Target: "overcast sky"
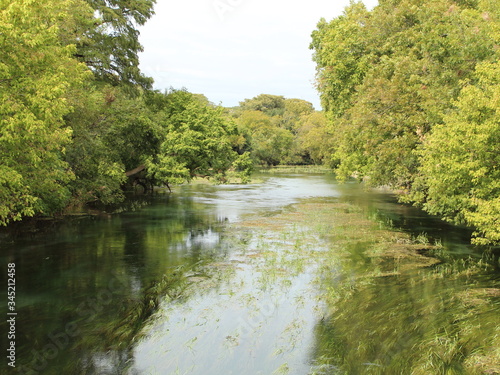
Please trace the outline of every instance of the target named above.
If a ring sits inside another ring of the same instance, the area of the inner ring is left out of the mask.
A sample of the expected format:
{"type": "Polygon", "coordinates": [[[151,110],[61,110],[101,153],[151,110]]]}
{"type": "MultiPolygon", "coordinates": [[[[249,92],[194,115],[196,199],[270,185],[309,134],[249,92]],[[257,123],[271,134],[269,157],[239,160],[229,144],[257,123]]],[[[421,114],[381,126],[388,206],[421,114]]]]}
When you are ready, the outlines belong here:
{"type": "MultiPolygon", "coordinates": [[[[312,52],[309,48],[312,33],[321,17],[330,20],[342,14],[344,7],[349,4],[349,0],[310,0],[306,1],[274,0],[157,0],[155,14],[141,30],[140,40],[145,50],[140,56],[142,72],[155,79],[155,88],[162,90],[172,87],[180,89],[185,86],[190,92],[204,94],[214,103],[229,107],[238,105],[240,101],[263,93],[303,99],[312,102],[316,109],[320,109],[319,98],[314,86],[315,65],[312,61],[312,52]]],[[[377,4],[377,0],[363,0],[370,10],[377,4]]]]}

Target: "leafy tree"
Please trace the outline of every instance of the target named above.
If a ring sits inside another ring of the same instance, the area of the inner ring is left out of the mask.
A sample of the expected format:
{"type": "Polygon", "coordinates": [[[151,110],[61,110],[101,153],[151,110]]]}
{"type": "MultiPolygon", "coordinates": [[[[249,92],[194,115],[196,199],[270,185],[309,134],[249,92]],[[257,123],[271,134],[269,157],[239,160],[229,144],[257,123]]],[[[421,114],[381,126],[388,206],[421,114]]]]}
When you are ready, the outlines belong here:
{"type": "Polygon", "coordinates": [[[313,36],[313,46],[318,67],[318,85],[324,105],[333,123],[336,148],[331,160],[339,162],[339,176],[345,178],[354,174],[378,185],[389,185],[397,188],[410,189],[419,163],[414,151],[434,125],[443,123],[442,114],[451,108],[451,101],[457,97],[464,80],[473,74],[476,63],[491,57],[494,43],[488,36],[488,22],[482,17],[480,10],[461,9],[456,4],[439,1],[403,0],[399,1],[384,1],[371,12],[367,12],[362,4],[354,3],[346,9],[345,14],[329,23],[322,20],[313,36]]]}
{"type": "Polygon", "coordinates": [[[213,177],[220,181],[224,181],[226,173],[238,155],[233,149],[231,138],[237,133],[236,125],[223,116],[223,109],[204,104],[198,97],[185,91],[175,91],[166,95],[166,102],[170,104],[159,115],[164,134],[158,155],[149,158],[146,163],[149,176],[159,183],[179,183],[190,180],[194,177],[213,177]]]}
{"type": "Polygon", "coordinates": [[[314,50],[313,58],[317,67],[316,82],[324,110],[336,117],[340,117],[351,105],[352,99],[356,92],[356,86],[362,83],[369,66],[370,57],[367,37],[366,24],[370,14],[362,3],[357,2],[346,8],[344,14],[328,23],[324,18],[319,21],[317,30],[313,31],[310,48],[314,50]]]}
{"type": "Polygon", "coordinates": [[[499,4],[493,1],[381,0],[372,12],[368,12],[362,4],[353,2],[340,17],[328,23],[322,19],[313,35],[314,58],[317,64],[317,86],[330,121],[329,132],[333,137],[331,163],[337,166],[338,178],[356,176],[374,185],[388,185],[405,193],[402,199],[416,202],[430,212],[441,215],[449,220],[474,225],[478,230],[479,242],[498,241],[497,194],[495,160],[490,153],[496,132],[491,120],[487,125],[470,117],[471,111],[484,111],[495,119],[495,104],[490,99],[495,96],[493,89],[487,89],[486,76],[493,87],[493,71],[499,56],[495,52],[499,43],[499,4]],[[480,150],[472,151],[474,141],[485,154],[479,158],[480,150]],[[464,140],[464,134],[471,136],[469,140],[464,140]],[[472,129],[467,133],[464,129],[468,126],[472,129]]]}
{"type": "Polygon", "coordinates": [[[305,158],[310,159],[313,164],[323,164],[328,158],[333,147],[332,141],[333,139],[332,135],[329,131],[328,123],[326,117],[323,112],[315,112],[302,115],[299,122],[300,126],[298,130],[297,142],[301,151],[302,152],[307,154],[305,158]]]}
{"type": "Polygon", "coordinates": [[[249,151],[237,156],[232,165],[235,170],[237,174],[241,178],[241,182],[245,184],[250,182],[251,175],[254,170],[254,163],[251,157],[249,151]]]}
{"type": "Polygon", "coordinates": [[[248,151],[256,163],[268,166],[282,164],[304,164],[311,163],[306,150],[302,149],[299,139],[299,129],[304,118],[315,112],[312,103],[299,99],[287,99],[281,96],[262,94],[254,98],[244,100],[241,104],[239,110],[232,111],[237,121],[242,139],[238,142],[239,152],[248,151]]]}
{"type": "Polygon", "coordinates": [[[258,163],[269,166],[273,165],[277,165],[284,161],[289,157],[294,137],[290,131],[279,127],[273,124],[272,117],[267,115],[263,112],[259,111],[243,111],[237,121],[240,133],[244,135],[247,141],[246,150],[250,151],[253,159],[258,163]]]}
{"type": "Polygon", "coordinates": [[[65,126],[63,119],[72,109],[66,99],[69,92],[83,83],[90,76],[87,68],[73,58],[76,46],[61,44],[61,36],[69,25],[91,16],[91,11],[78,0],[66,0],[35,2],[26,0],[4,1],[0,2],[0,36],[2,47],[0,58],[0,158],[2,162],[0,168],[0,225],[23,217],[38,214],[50,214],[61,209],[69,202],[70,194],[67,184],[75,177],[63,157],[65,150],[71,139],[71,130],[65,126]]]}
{"type": "Polygon", "coordinates": [[[120,83],[127,84],[131,87],[138,85],[144,88],[150,88],[153,80],[142,75],[139,68],[139,59],[138,54],[144,50],[139,41],[139,32],[136,26],[142,26],[154,14],[153,7],[156,0],[85,0],[94,10],[95,20],[83,35],[76,35],[78,40],[76,57],[87,64],[99,80],[103,80],[116,85],[120,83]]]}
{"type": "Polygon", "coordinates": [[[147,105],[143,96],[137,96],[132,98],[122,89],[108,85],[99,87],[94,84],[89,84],[73,92],[71,98],[75,103],[75,111],[67,117],[67,122],[72,125],[73,133],[72,143],[68,146],[66,159],[77,177],[71,186],[75,200],[81,203],[99,201],[106,203],[116,202],[123,199],[122,185],[125,181],[125,171],[133,169],[145,163],[146,159],[157,153],[162,135],[161,131],[154,121],[152,111],[147,105]]]}
{"type": "Polygon", "coordinates": [[[420,150],[422,163],[416,183],[416,187],[411,193],[410,199],[416,202],[431,214],[439,215],[451,222],[468,224],[477,228],[475,242],[481,244],[500,242],[500,156],[499,148],[500,136],[500,62],[479,64],[477,68],[478,84],[464,87],[456,104],[456,110],[445,117],[445,123],[435,127],[420,150]]]}
{"type": "Polygon", "coordinates": [[[285,99],[283,96],[279,96],[266,94],[262,94],[250,99],[246,99],[242,102],[240,102],[240,106],[241,110],[246,111],[260,111],[265,113],[270,116],[281,114],[283,113],[285,106],[285,99]]]}
{"type": "Polygon", "coordinates": [[[280,117],[278,121],[279,126],[284,128],[290,131],[296,135],[298,130],[299,124],[301,117],[310,114],[314,112],[314,107],[310,102],[300,99],[285,99],[284,106],[284,112],[280,117]]]}

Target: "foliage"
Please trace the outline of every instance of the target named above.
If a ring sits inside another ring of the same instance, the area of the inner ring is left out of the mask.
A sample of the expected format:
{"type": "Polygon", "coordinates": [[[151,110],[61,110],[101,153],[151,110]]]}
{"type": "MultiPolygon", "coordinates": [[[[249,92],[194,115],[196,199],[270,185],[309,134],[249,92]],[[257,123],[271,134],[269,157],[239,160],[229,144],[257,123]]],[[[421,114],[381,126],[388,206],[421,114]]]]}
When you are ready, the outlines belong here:
{"type": "Polygon", "coordinates": [[[285,99],[284,106],[284,111],[282,115],[278,117],[277,123],[278,121],[279,126],[289,131],[294,135],[297,135],[298,129],[303,119],[303,117],[313,113],[315,109],[311,103],[301,99],[285,99]]]}
{"type": "Polygon", "coordinates": [[[160,114],[163,136],[158,155],[149,158],[146,163],[149,175],[156,181],[164,183],[179,183],[190,180],[195,176],[212,177],[219,181],[224,181],[226,172],[231,166],[237,155],[233,150],[231,140],[237,130],[235,124],[223,116],[222,108],[215,108],[200,101],[198,97],[185,91],[175,91],[166,95],[167,102],[174,105],[170,105],[160,114]]]}
{"type": "Polygon", "coordinates": [[[240,178],[242,183],[250,183],[250,177],[254,169],[253,162],[248,152],[245,152],[237,157],[233,162],[232,166],[235,170],[240,178]]]}
{"type": "Polygon", "coordinates": [[[346,9],[344,15],[337,18],[328,23],[323,18],[318,24],[318,29],[312,32],[312,40],[310,48],[315,50],[313,59],[317,65],[317,87],[320,93],[323,109],[339,118],[349,107],[351,100],[356,91],[356,86],[362,82],[368,68],[365,25],[369,14],[362,3],[354,3],[346,9]]]}
{"type": "Polygon", "coordinates": [[[240,103],[240,108],[245,111],[260,111],[265,113],[271,116],[282,113],[285,107],[285,99],[283,96],[279,96],[266,94],[261,94],[251,99],[246,99],[240,103]]]}
{"type": "Polygon", "coordinates": [[[244,110],[237,120],[240,132],[245,135],[247,142],[247,149],[251,150],[252,157],[259,163],[265,165],[278,165],[281,160],[285,159],[289,152],[292,141],[292,135],[288,130],[274,126],[271,117],[260,111],[252,111],[244,110]]]}
{"type": "Polygon", "coordinates": [[[483,67],[498,60],[495,49],[498,44],[498,5],[490,1],[460,2],[429,0],[401,0],[397,1],[383,1],[369,13],[361,3],[353,2],[341,16],[329,22],[321,20],[313,36],[314,59],[317,65],[317,86],[330,123],[326,131],[332,135],[330,161],[337,168],[338,178],[343,179],[353,176],[375,185],[386,185],[404,192],[403,200],[416,202],[430,212],[441,215],[450,220],[476,226],[482,242],[498,241],[497,205],[496,162],[490,139],[494,139],[496,133],[494,92],[485,92],[483,67]],[[482,111],[477,105],[484,106],[491,119],[480,126],[475,119],[468,117],[467,111],[482,111]],[[468,151],[477,142],[484,153],[480,158],[468,151]],[[463,139],[464,130],[458,128],[468,129],[469,141],[463,139]]]}
{"type": "Polygon", "coordinates": [[[298,135],[297,140],[299,144],[299,148],[308,155],[312,163],[317,164],[322,164],[327,158],[333,145],[331,144],[332,136],[329,131],[327,120],[323,113],[319,112],[315,112],[301,116],[300,126],[298,129],[298,135]]]}
{"type": "Polygon", "coordinates": [[[500,241],[500,157],[498,150],[500,141],[500,63],[482,63],[476,68],[478,84],[465,87],[456,103],[456,110],[446,116],[444,124],[436,126],[420,150],[422,162],[416,188],[411,193],[411,198],[432,214],[440,215],[452,222],[468,224],[477,228],[475,243],[483,244],[500,241]]]}
{"type": "Polygon", "coordinates": [[[265,166],[275,166],[281,164],[309,164],[313,163],[322,164],[324,155],[317,151],[325,144],[324,139],[315,138],[309,131],[315,126],[327,125],[320,120],[325,118],[323,113],[314,111],[313,105],[305,100],[297,99],[289,99],[279,96],[262,94],[252,99],[245,99],[235,113],[236,120],[242,139],[237,142],[239,153],[249,151],[255,163],[265,166]],[[310,156],[310,152],[315,153],[314,157],[310,156]]]}
{"type": "Polygon", "coordinates": [[[160,136],[157,127],[152,118],[151,111],[147,106],[142,96],[132,98],[128,96],[124,90],[106,85],[100,87],[90,84],[72,93],[71,98],[75,103],[75,111],[65,119],[73,130],[73,141],[68,147],[66,159],[77,177],[71,186],[75,200],[82,203],[97,201],[105,203],[111,203],[123,200],[122,186],[125,180],[125,171],[133,169],[144,163],[147,157],[155,154],[159,148],[160,136]]]}
{"type": "Polygon", "coordinates": [[[89,66],[99,80],[104,80],[115,85],[124,84],[133,89],[138,85],[144,88],[150,88],[152,84],[152,79],[143,76],[139,68],[139,60],[138,53],[144,51],[138,40],[139,32],[136,26],[142,26],[154,14],[153,7],[155,0],[133,0],[129,1],[111,0],[85,0],[94,10],[95,19],[91,27],[86,30],[83,37],[78,38],[76,57],[89,66]]]}
{"type": "Polygon", "coordinates": [[[73,133],[64,124],[63,117],[72,110],[66,99],[67,94],[75,87],[82,84],[89,75],[85,66],[71,57],[75,51],[75,45],[65,45],[59,41],[65,25],[79,22],[75,18],[91,17],[90,9],[86,8],[77,0],[36,2],[24,0],[2,1],[0,7],[0,37],[2,41],[2,52],[0,58],[0,157],[2,162],[0,188],[0,224],[6,224],[13,220],[19,220],[24,216],[31,216],[35,214],[50,214],[63,208],[71,197],[67,184],[75,177],[62,157],[73,133]],[[75,9],[83,12],[75,14],[75,9]]]}
{"type": "Polygon", "coordinates": [[[253,165],[247,153],[234,151],[245,144],[233,121],[223,114],[223,109],[214,107],[204,95],[172,90],[164,94],[148,89],[152,81],[140,74],[138,54],[143,49],[138,42],[137,25],[143,25],[152,14],[153,0],[116,1],[112,0],[69,0],[40,3],[24,0],[0,3],[0,37],[2,41],[2,54],[0,58],[0,155],[2,162],[0,169],[0,223],[5,224],[29,216],[54,214],[70,206],[93,202],[114,203],[124,199],[123,187],[127,180],[126,172],[147,167],[144,173],[154,182],[180,182],[202,175],[224,183],[227,170],[234,168],[243,181],[248,181],[253,165]]]}

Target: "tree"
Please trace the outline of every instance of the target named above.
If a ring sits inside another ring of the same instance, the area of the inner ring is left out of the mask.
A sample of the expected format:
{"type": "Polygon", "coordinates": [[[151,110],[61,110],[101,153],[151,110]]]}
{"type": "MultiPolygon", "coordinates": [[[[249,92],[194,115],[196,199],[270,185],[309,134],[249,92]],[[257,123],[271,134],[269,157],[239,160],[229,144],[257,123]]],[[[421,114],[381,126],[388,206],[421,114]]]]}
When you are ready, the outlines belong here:
{"type": "Polygon", "coordinates": [[[238,143],[240,152],[249,151],[256,163],[269,166],[281,164],[307,164],[311,162],[305,150],[301,148],[298,134],[302,119],[308,115],[314,113],[314,108],[311,103],[301,99],[287,99],[281,96],[262,94],[256,97],[242,101],[238,110],[233,111],[239,126],[240,134],[245,138],[238,143]]]}
{"type": "Polygon", "coordinates": [[[313,35],[314,58],[317,64],[317,85],[330,122],[329,133],[334,137],[331,158],[340,179],[355,176],[374,185],[387,185],[403,193],[401,199],[415,202],[428,211],[451,221],[472,225],[477,228],[478,243],[498,242],[498,209],[497,160],[494,155],[497,132],[495,123],[498,104],[494,99],[497,94],[494,89],[499,39],[499,4],[493,1],[382,0],[370,13],[359,3],[351,3],[342,16],[328,23],[322,19],[313,35]]]}
{"type": "Polygon", "coordinates": [[[181,90],[167,93],[165,99],[168,104],[157,118],[164,132],[158,155],[149,158],[146,163],[148,174],[153,180],[162,183],[179,183],[190,180],[194,177],[213,177],[219,181],[224,181],[226,173],[236,159],[238,155],[233,149],[231,140],[237,132],[236,125],[223,115],[223,109],[204,104],[197,96],[181,90]]]}
{"type": "Polygon", "coordinates": [[[240,103],[241,110],[246,111],[260,111],[265,113],[270,116],[278,115],[283,113],[285,106],[285,99],[283,96],[279,96],[266,94],[261,94],[251,99],[246,99],[240,103]]]}
{"type": "Polygon", "coordinates": [[[323,164],[331,153],[333,146],[332,142],[333,138],[328,129],[328,123],[326,117],[323,112],[314,112],[312,113],[302,115],[299,122],[300,126],[298,130],[298,134],[297,141],[301,152],[306,153],[306,159],[310,159],[315,164],[323,164]]]}
{"type": "Polygon", "coordinates": [[[297,134],[298,129],[301,118],[303,116],[313,113],[314,109],[313,105],[309,102],[301,99],[285,99],[284,104],[284,112],[280,117],[278,121],[279,126],[284,128],[290,131],[294,134],[297,134]]]}
{"type": "Polygon", "coordinates": [[[419,176],[416,181],[416,187],[411,193],[409,198],[432,214],[439,215],[451,222],[466,224],[476,228],[474,243],[487,244],[500,242],[500,111],[500,62],[479,64],[475,72],[479,83],[464,87],[456,104],[456,110],[446,116],[444,124],[436,126],[420,150],[422,162],[419,176]]]}
{"type": "Polygon", "coordinates": [[[274,124],[271,117],[260,111],[243,111],[237,120],[239,131],[246,139],[246,145],[243,151],[250,151],[253,159],[260,164],[270,166],[277,165],[287,160],[290,155],[294,138],[291,132],[285,129],[279,127],[274,124]]]}
{"type": "Polygon", "coordinates": [[[383,1],[372,12],[367,12],[362,4],[353,3],[346,9],[345,14],[329,23],[321,21],[313,37],[318,74],[317,83],[324,105],[332,122],[336,145],[332,159],[338,166],[337,170],[340,179],[355,175],[375,185],[388,185],[398,189],[411,189],[419,163],[414,151],[423,140],[432,127],[443,122],[443,114],[452,107],[451,103],[458,95],[465,79],[471,77],[478,62],[491,58],[495,45],[488,32],[490,22],[481,16],[481,10],[464,9],[451,2],[414,0],[383,1]]]}
{"type": "Polygon", "coordinates": [[[318,29],[313,32],[310,48],[314,50],[313,60],[316,64],[316,86],[319,91],[323,108],[335,117],[340,117],[350,107],[352,99],[356,92],[356,86],[362,83],[369,66],[370,56],[367,37],[366,26],[370,14],[362,3],[357,2],[346,8],[344,14],[328,23],[322,18],[318,24],[318,29]]]}
{"type": "Polygon", "coordinates": [[[125,171],[131,170],[145,163],[148,158],[158,153],[162,135],[161,130],[154,120],[153,109],[149,108],[143,95],[130,97],[123,88],[106,85],[97,85],[91,83],[71,92],[71,96],[75,109],[73,113],[66,117],[67,122],[73,129],[72,143],[67,147],[66,159],[75,174],[76,178],[71,184],[71,189],[76,203],[83,203],[99,201],[105,203],[112,203],[119,202],[124,198],[122,188],[126,178],[125,171]]]}
{"type": "Polygon", "coordinates": [[[139,59],[138,54],[144,50],[139,41],[139,32],[136,26],[142,26],[154,14],[153,7],[156,0],[85,0],[94,9],[95,19],[91,27],[87,29],[83,35],[77,35],[77,45],[78,49],[75,55],[90,68],[98,79],[116,85],[120,83],[133,87],[137,85],[147,89],[152,86],[152,79],[142,75],[139,68],[139,59]]]}
{"type": "Polygon", "coordinates": [[[88,69],[72,57],[76,46],[61,44],[61,37],[67,25],[92,16],[91,10],[78,0],[49,0],[41,3],[25,0],[0,0],[0,38],[2,46],[0,57],[0,158],[2,162],[0,168],[0,224],[5,224],[23,217],[38,214],[50,214],[65,207],[70,197],[70,192],[66,184],[75,177],[63,157],[65,150],[71,139],[71,129],[65,126],[63,117],[72,111],[66,97],[71,90],[84,82],[89,76],[88,69]]]}

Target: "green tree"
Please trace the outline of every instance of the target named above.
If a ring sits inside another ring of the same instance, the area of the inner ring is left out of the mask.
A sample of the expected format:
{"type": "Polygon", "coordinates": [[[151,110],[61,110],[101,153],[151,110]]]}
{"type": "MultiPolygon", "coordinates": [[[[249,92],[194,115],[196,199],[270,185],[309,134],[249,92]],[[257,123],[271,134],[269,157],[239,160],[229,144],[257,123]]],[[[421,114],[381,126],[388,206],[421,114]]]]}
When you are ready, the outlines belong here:
{"type": "Polygon", "coordinates": [[[251,157],[249,151],[237,156],[232,165],[232,166],[243,184],[249,183],[251,180],[251,175],[254,170],[254,163],[251,157]]]}
{"type": "Polygon", "coordinates": [[[476,228],[474,243],[487,244],[500,242],[500,111],[500,62],[478,64],[477,73],[478,83],[464,88],[456,104],[456,110],[446,116],[444,124],[436,126],[420,150],[422,162],[415,188],[409,197],[431,214],[439,215],[451,222],[467,224],[476,228]]]}
{"type": "Polygon", "coordinates": [[[227,171],[232,165],[238,155],[233,149],[232,139],[237,132],[236,125],[223,115],[223,109],[204,104],[197,96],[182,90],[166,94],[165,109],[157,116],[164,133],[158,155],[149,158],[146,163],[149,176],[155,181],[162,183],[179,183],[190,180],[194,177],[212,177],[219,181],[223,182],[227,171]]]}
{"type": "Polygon", "coordinates": [[[283,113],[285,108],[285,97],[281,96],[265,94],[261,94],[251,99],[246,99],[240,103],[241,110],[246,111],[260,111],[265,113],[270,116],[278,115],[283,113]]]}
{"type": "Polygon", "coordinates": [[[75,102],[75,111],[65,118],[73,130],[72,142],[67,149],[66,159],[77,177],[71,184],[72,191],[77,204],[98,201],[105,203],[111,203],[123,200],[122,186],[125,181],[125,172],[143,165],[148,158],[158,153],[162,135],[162,131],[154,120],[153,110],[148,107],[144,95],[130,97],[123,88],[106,85],[97,86],[92,83],[72,92],[71,100],[75,102]]]}
{"type": "Polygon", "coordinates": [[[311,162],[306,150],[302,149],[298,134],[302,119],[308,115],[314,113],[314,108],[311,103],[301,99],[287,99],[281,96],[262,94],[251,99],[246,99],[240,103],[239,110],[233,111],[238,123],[242,140],[238,143],[240,152],[245,151],[250,151],[253,159],[256,163],[268,166],[282,164],[306,164],[311,162]]]}
{"type": "Polygon", "coordinates": [[[452,2],[413,0],[383,1],[372,12],[367,12],[362,4],[353,3],[346,10],[345,14],[329,23],[322,20],[313,36],[313,46],[318,69],[318,85],[324,106],[332,121],[336,147],[331,161],[338,164],[338,177],[345,178],[356,175],[376,185],[388,185],[400,189],[410,189],[419,163],[414,151],[434,125],[443,123],[442,115],[452,107],[451,101],[457,97],[465,79],[471,77],[478,62],[491,58],[495,45],[488,32],[491,22],[484,17],[480,9],[470,9],[470,4],[463,8],[452,2]]]}
{"type": "Polygon", "coordinates": [[[315,112],[302,115],[299,122],[300,126],[298,130],[297,140],[301,152],[306,154],[305,159],[310,159],[313,164],[323,164],[328,158],[331,153],[333,146],[332,142],[334,138],[330,132],[325,114],[322,112],[315,112]]]}
{"type": "Polygon", "coordinates": [[[278,122],[279,126],[284,128],[290,131],[294,134],[297,134],[299,123],[303,115],[304,116],[310,114],[314,112],[314,108],[311,102],[300,99],[285,99],[284,104],[284,109],[283,114],[279,118],[278,122]]]}
{"type": "Polygon", "coordinates": [[[403,192],[402,200],[416,202],[430,212],[455,222],[466,223],[477,228],[478,242],[498,241],[498,189],[496,182],[496,159],[492,156],[496,134],[495,119],[494,85],[498,56],[495,52],[499,43],[499,4],[493,1],[381,0],[372,12],[367,12],[362,4],[353,2],[342,16],[328,23],[322,19],[313,35],[314,58],[317,64],[317,86],[330,121],[329,132],[333,136],[331,163],[337,166],[338,178],[356,176],[374,185],[387,185],[403,192]],[[481,120],[470,115],[475,111],[483,113],[481,120]],[[472,151],[476,141],[479,149],[472,151]]]}
{"type": "Polygon", "coordinates": [[[152,79],[144,76],[140,71],[138,54],[144,50],[139,41],[139,32],[136,27],[144,25],[149,18],[154,14],[153,7],[156,0],[85,0],[94,10],[95,19],[91,27],[86,29],[84,35],[76,35],[78,51],[74,54],[91,69],[97,78],[116,85],[121,83],[133,87],[138,85],[144,88],[150,88],[152,84],[152,79]]]}
{"type": "Polygon", "coordinates": [[[263,112],[254,110],[256,111],[243,111],[237,121],[240,133],[244,135],[246,142],[245,151],[250,151],[252,156],[256,163],[269,166],[274,166],[286,161],[290,157],[294,138],[293,134],[289,131],[279,127],[274,124],[271,117],[263,112]]]}
{"type": "Polygon", "coordinates": [[[79,0],[50,0],[42,2],[23,0],[1,0],[0,5],[0,37],[2,48],[0,61],[0,225],[38,214],[50,214],[61,209],[68,203],[70,193],[67,184],[75,177],[64,159],[65,150],[71,139],[72,130],[64,125],[63,117],[71,112],[71,107],[66,99],[69,92],[83,83],[90,76],[88,69],[72,57],[76,51],[75,46],[61,43],[61,35],[65,33],[69,24],[80,24],[81,20],[92,16],[91,10],[83,5],[79,0]]]}
{"type": "Polygon", "coordinates": [[[313,32],[310,48],[314,50],[313,60],[316,64],[316,83],[324,110],[336,117],[340,117],[350,107],[356,92],[356,86],[362,83],[366,73],[369,68],[370,54],[367,37],[367,22],[371,15],[360,1],[346,8],[343,15],[329,22],[322,18],[318,24],[318,29],[313,32]]]}

